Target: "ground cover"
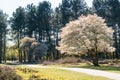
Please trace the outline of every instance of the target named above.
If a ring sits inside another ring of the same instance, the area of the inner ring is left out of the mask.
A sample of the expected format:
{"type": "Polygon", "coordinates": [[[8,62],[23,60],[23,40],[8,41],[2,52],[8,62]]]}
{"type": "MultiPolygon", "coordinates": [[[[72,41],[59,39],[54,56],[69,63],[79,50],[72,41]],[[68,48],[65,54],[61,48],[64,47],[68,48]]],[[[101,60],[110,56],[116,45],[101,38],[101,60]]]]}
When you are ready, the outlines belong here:
{"type": "Polygon", "coordinates": [[[27,68],[23,67],[25,68],[21,67],[23,68],[18,67],[16,70],[16,73],[21,76],[22,76],[24,80],[110,80],[110,79],[102,77],[88,75],[83,73],[81,73],[70,71],[60,69],[52,68],[27,68]]]}

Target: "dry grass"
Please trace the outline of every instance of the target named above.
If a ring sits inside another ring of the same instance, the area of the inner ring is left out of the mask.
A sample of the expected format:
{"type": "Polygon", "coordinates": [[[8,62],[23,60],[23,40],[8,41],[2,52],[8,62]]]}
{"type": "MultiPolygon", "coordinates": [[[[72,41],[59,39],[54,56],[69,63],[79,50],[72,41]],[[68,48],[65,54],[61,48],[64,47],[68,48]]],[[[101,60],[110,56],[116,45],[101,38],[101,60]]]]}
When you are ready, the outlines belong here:
{"type": "Polygon", "coordinates": [[[52,68],[39,68],[41,69],[35,68],[37,69],[29,68],[25,68],[25,70],[28,69],[27,71],[31,70],[30,71],[32,72],[28,72],[26,73],[24,72],[24,68],[20,69],[22,68],[17,68],[17,74],[18,74],[24,78],[24,80],[110,80],[110,79],[102,77],[94,76],[92,76],[82,73],[75,72],[64,70],[52,68]]]}

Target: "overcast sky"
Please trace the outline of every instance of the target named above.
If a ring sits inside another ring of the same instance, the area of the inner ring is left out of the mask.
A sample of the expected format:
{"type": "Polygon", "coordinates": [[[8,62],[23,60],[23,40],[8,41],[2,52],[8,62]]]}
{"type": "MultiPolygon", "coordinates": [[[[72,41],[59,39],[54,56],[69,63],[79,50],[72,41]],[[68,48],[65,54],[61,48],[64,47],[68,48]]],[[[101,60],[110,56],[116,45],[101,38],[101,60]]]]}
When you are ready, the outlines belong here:
{"type": "MultiPolygon", "coordinates": [[[[19,6],[26,7],[27,4],[29,4],[33,3],[35,5],[39,5],[37,4],[41,1],[45,1],[43,0],[0,0],[0,9],[1,9],[10,16],[12,15],[13,11],[15,11],[17,7],[18,8],[19,6]]],[[[60,4],[62,0],[45,0],[51,2],[52,6],[52,8],[54,8],[59,5],[59,2],[60,4]]],[[[87,2],[88,6],[91,6],[92,5],[92,1],[94,0],[84,0],[87,2]]]]}

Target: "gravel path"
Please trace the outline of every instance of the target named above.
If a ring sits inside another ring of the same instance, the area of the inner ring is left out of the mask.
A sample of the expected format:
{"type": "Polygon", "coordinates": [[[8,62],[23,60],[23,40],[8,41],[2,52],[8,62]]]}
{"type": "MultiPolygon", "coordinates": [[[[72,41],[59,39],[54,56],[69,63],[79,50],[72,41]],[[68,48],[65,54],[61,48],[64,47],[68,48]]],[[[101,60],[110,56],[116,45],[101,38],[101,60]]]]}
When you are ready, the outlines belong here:
{"type": "Polygon", "coordinates": [[[110,72],[98,70],[91,69],[77,68],[62,68],[62,69],[74,71],[79,72],[85,73],[90,75],[99,76],[105,77],[108,78],[115,80],[120,80],[120,74],[110,72]]]}
{"type": "MultiPolygon", "coordinates": [[[[91,75],[104,77],[109,78],[115,80],[120,80],[120,74],[110,72],[98,70],[91,69],[79,68],[68,68],[60,67],[56,67],[59,69],[63,69],[72,71],[85,73],[91,75]]],[[[50,67],[42,66],[36,65],[25,65],[25,66],[37,68],[52,68],[50,67]]]]}
{"type": "Polygon", "coordinates": [[[47,68],[49,67],[37,65],[35,64],[36,65],[32,64],[26,64],[28,65],[25,64],[24,66],[35,68],[47,68]]]}

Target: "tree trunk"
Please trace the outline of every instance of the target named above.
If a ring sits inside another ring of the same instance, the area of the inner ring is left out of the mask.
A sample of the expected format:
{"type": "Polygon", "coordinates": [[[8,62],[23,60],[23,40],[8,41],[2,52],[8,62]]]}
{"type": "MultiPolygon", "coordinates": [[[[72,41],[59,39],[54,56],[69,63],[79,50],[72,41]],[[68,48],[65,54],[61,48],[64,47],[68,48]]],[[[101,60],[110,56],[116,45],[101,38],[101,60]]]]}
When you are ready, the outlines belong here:
{"type": "Polygon", "coordinates": [[[38,61],[38,57],[39,56],[35,55],[35,61],[38,61]]]}
{"type": "Polygon", "coordinates": [[[26,62],[26,52],[24,48],[24,62],[26,62]]]}
{"type": "Polygon", "coordinates": [[[98,53],[94,53],[93,56],[92,60],[93,62],[94,67],[95,66],[99,66],[98,59],[98,53]]]}
{"type": "Polygon", "coordinates": [[[3,54],[4,53],[3,57],[4,55],[4,61],[6,64],[6,30],[4,34],[4,38],[3,45],[4,47],[3,52],[4,50],[3,54]]]}
{"type": "MultiPolygon", "coordinates": [[[[117,30],[116,26],[114,26],[115,31],[114,34],[114,41],[115,41],[114,45],[116,49],[115,54],[115,58],[119,59],[118,58],[119,50],[119,44],[118,40],[119,40],[117,36],[118,36],[117,33],[119,32],[116,32],[117,30]]],[[[115,23],[115,25],[116,25],[116,24],[115,23]]]]}
{"type": "Polygon", "coordinates": [[[18,50],[19,58],[19,62],[21,62],[21,51],[19,47],[20,43],[19,42],[19,38],[18,40],[18,50]]]}
{"type": "Polygon", "coordinates": [[[0,64],[2,61],[2,39],[0,39],[0,64]]]}
{"type": "Polygon", "coordinates": [[[47,35],[49,44],[52,45],[51,40],[51,39],[50,35],[49,30],[46,30],[47,35]]]}
{"type": "Polygon", "coordinates": [[[98,45],[98,40],[96,36],[97,35],[94,35],[95,37],[94,49],[92,50],[93,54],[93,65],[95,66],[99,66],[98,59],[98,48],[97,43],[98,45]]]}
{"type": "Polygon", "coordinates": [[[94,58],[93,61],[93,65],[95,66],[99,66],[98,59],[99,58],[94,58]]]}
{"type": "Polygon", "coordinates": [[[29,52],[28,55],[28,62],[31,62],[32,60],[32,50],[30,49],[30,45],[28,48],[29,48],[28,51],[29,52]]]}

